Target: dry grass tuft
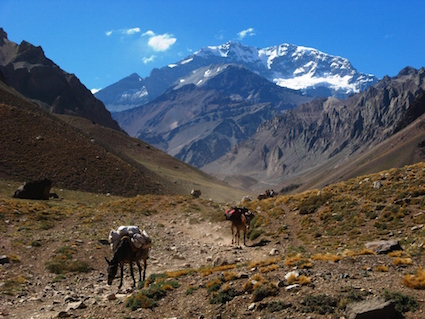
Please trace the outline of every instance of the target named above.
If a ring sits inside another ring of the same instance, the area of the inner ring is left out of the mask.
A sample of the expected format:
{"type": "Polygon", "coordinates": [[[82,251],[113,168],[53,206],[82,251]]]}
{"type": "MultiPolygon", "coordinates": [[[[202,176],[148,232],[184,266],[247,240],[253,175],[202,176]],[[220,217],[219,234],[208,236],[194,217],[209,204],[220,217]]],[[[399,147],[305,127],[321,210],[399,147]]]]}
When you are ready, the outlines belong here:
{"type": "Polygon", "coordinates": [[[215,272],[224,271],[237,268],[237,265],[235,264],[229,264],[227,265],[223,265],[215,267],[204,267],[198,270],[199,273],[204,277],[209,275],[215,272]]]}
{"type": "Polygon", "coordinates": [[[404,257],[396,257],[395,259],[394,257],[393,264],[396,266],[403,265],[412,265],[412,259],[408,257],[402,258],[404,257]]]}
{"type": "Polygon", "coordinates": [[[403,257],[401,256],[410,257],[405,255],[407,254],[405,253],[401,250],[396,250],[398,251],[393,251],[388,253],[388,256],[393,257],[403,257]]]}
{"type": "Polygon", "coordinates": [[[281,257],[273,257],[275,258],[270,258],[265,260],[259,261],[257,261],[249,263],[248,267],[250,268],[263,267],[274,264],[279,263],[277,262],[281,261],[281,257]]]}
{"type": "Polygon", "coordinates": [[[224,278],[226,282],[231,281],[238,278],[238,275],[234,272],[230,271],[229,273],[229,271],[224,273],[224,278]]]}
{"type": "Polygon", "coordinates": [[[171,278],[175,278],[187,275],[188,274],[193,272],[195,270],[189,269],[184,269],[180,270],[172,271],[167,271],[166,273],[167,277],[171,278]]]}
{"type": "Polygon", "coordinates": [[[314,260],[329,261],[336,262],[340,261],[343,257],[342,256],[328,253],[324,254],[319,253],[319,254],[312,255],[311,258],[314,260]]]}
{"type": "Polygon", "coordinates": [[[301,254],[297,254],[297,255],[289,257],[285,259],[285,265],[290,267],[296,265],[300,260],[301,262],[302,256],[301,254]]]}
{"type": "Polygon", "coordinates": [[[279,265],[275,264],[265,267],[262,267],[259,269],[260,273],[265,273],[273,271],[279,269],[279,265]]]}
{"type": "Polygon", "coordinates": [[[376,271],[381,272],[388,272],[389,270],[388,266],[384,265],[380,265],[376,267],[376,271]]]}
{"type": "Polygon", "coordinates": [[[415,289],[425,289],[425,270],[422,268],[418,268],[416,274],[413,275],[411,274],[406,275],[403,279],[402,283],[406,286],[415,289]]]}

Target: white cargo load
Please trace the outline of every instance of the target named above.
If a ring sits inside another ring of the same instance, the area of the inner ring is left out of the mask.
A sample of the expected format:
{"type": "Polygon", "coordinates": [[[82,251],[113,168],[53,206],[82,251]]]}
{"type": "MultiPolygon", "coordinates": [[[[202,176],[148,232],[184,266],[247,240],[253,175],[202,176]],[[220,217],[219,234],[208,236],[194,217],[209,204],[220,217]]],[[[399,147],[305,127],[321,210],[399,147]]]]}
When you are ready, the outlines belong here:
{"type": "Polygon", "coordinates": [[[132,244],[138,249],[143,249],[152,247],[152,242],[149,236],[145,230],[141,231],[138,226],[129,225],[131,226],[121,226],[116,230],[111,230],[108,238],[110,245],[112,251],[115,252],[120,244],[122,237],[126,236],[130,237],[132,244]]]}

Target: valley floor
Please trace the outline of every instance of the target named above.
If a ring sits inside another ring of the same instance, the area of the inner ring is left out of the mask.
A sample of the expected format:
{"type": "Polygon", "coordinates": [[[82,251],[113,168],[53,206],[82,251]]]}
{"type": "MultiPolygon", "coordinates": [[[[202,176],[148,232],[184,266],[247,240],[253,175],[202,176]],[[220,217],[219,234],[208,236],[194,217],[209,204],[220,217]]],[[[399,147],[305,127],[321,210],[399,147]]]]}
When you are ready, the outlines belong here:
{"type": "Polygon", "coordinates": [[[275,238],[263,236],[253,240],[247,239],[247,246],[237,248],[231,245],[230,223],[224,220],[223,206],[206,200],[183,197],[154,197],[147,196],[131,199],[111,199],[102,203],[68,202],[64,200],[44,202],[22,201],[0,198],[1,229],[2,233],[0,255],[8,256],[11,262],[0,265],[0,317],[11,318],[223,318],[345,318],[345,306],[351,302],[385,295],[385,291],[401,293],[418,301],[418,310],[405,312],[405,318],[415,319],[424,318],[425,290],[407,288],[402,282],[404,277],[425,265],[424,255],[409,257],[411,261],[395,265],[395,256],[344,252],[344,243],[340,243],[340,248],[329,254],[319,245],[310,247],[302,243],[296,235],[300,215],[292,213],[284,218],[286,234],[275,238]],[[160,282],[154,279],[164,274],[162,295],[157,297],[155,307],[130,309],[142,289],[132,290],[128,267],[125,268],[124,287],[118,291],[119,278],[108,287],[105,257],[112,257],[109,246],[104,244],[111,228],[116,228],[122,224],[136,224],[145,229],[153,240],[147,271],[151,287],[160,282]],[[65,258],[67,264],[77,261],[86,262],[88,272],[65,272],[57,274],[48,271],[48,264],[65,258]],[[308,306],[307,296],[330,299],[316,307],[308,306]],[[294,270],[299,271],[298,278],[286,280],[285,275],[294,270]],[[267,287],[261,295],[254,289],[260,286],[267,287]],[[318,253],[323,253],[321,257],[312,258],[318,253]],[[220,297],[230,299],[220,301],[220,297]]]}

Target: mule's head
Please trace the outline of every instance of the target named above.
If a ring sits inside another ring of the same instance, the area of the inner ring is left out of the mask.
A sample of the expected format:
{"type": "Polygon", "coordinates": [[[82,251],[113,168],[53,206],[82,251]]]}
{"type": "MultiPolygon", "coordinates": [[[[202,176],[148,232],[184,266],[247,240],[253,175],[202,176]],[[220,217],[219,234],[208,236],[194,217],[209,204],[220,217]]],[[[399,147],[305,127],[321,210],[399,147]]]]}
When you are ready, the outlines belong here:
{"type": "Polygon", "coordinates": [[[234,216],[235,212],[235,208],[232,207],[232,208],[226,210],[224,214],[227,221],[228,220],[232,220],[232,219],[234,216]]]}
{"type": "Polygon", "coordinates": [[[107,270],[108,276],[108,285],[111,285],[117,273],[118,266],[118,262],[117,264],[115,264],[110,261],[105,257],[105,259],[108,264],[107,270]]]}

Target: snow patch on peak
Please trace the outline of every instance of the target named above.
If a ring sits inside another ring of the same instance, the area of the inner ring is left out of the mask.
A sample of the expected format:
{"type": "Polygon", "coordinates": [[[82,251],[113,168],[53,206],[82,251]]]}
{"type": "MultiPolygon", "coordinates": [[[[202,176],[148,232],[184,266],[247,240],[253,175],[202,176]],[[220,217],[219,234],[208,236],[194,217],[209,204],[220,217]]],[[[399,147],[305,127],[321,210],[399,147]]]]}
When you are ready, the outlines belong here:
{"type": "MultiPolygon", "coordinates": [[[[366,75],[358,72],[351,64],[348,59],[327,54],[314,48],[285,43],[260,49],[235,42],[230,41],[220,45],[204,47],[179,63],[185,64],[196,58],[199,62],[204,60],[205,66],[218,63],[227,64],[235,63],[241,64],[250,70],[279,85],[294,89],[313,89],[319,87],[328,88],[340,97],[342,92],[349,94],[365,89],[371,84],[376,83],[379,79],[371,75],[366,75]]],[[[207,70],[203,77],[211,76],[220,70],[207,70]]],[[[189,81],[195,84],[199,83],[198,81],[189,81]]]]}
{"type": "Polygon", "coordinates": [[[193,59],[193,58],[189,58],[185,60],[183,60],[179,63],[183,65],[188,63],[194,60],[193,59]]]}

